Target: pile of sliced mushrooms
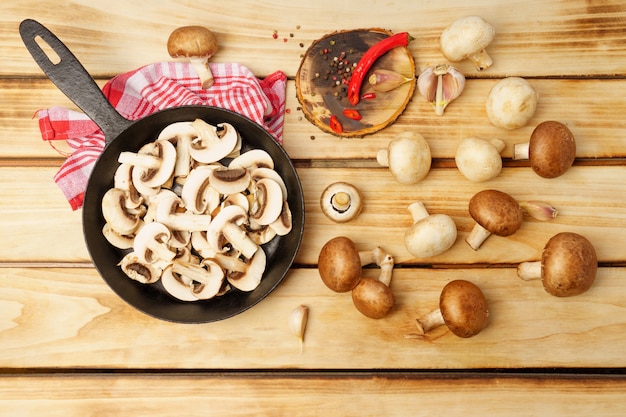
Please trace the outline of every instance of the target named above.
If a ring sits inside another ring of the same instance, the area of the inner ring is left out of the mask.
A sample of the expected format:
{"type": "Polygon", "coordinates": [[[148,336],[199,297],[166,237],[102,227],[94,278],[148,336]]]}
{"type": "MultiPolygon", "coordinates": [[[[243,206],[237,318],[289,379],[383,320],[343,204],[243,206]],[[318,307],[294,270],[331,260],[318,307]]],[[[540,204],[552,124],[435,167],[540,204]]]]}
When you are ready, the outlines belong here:
{"type": "Polygon", "coordinates": [[[160,280],[164,289],[175,298],[185,301],[205,300],[222,295],[235,288],[242,291],[252,291],[260,284],[266,265],[266,254],[261,246],[276,237],[288,234],[292,227],[285,183],[274,167],[274,161],[266,151],[257,148],[241,153],[241,137],[234,127],[227,123],[212,125],[201,119],[173,123],[165,127],[154,141],[146,144],[136,152],[121,152],[118,160],[120,164],[114,176],[114,185],[102,198],[102,211],[105,221],[103,233],[110,244],[127,252],[120,261],[119,266],[129,278],[145,284],[152,284],[160,280]]]}

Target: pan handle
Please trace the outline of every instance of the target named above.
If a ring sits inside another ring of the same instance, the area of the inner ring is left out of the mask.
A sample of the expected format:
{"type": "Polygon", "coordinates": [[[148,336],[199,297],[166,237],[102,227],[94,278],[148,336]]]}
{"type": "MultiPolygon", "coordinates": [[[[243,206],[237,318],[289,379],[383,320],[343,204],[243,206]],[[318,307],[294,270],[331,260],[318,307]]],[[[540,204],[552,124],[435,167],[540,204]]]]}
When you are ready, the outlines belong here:
{"type": "Polygon", "coordinates": [[[35,61],[52,82],[72,101],[94,121],[104,132],[107,144],[115,138],[133,122],[120,115],[110,103],[92,77],[65,44],[61,41],[50,31],[36,20],[26,19],[20,23],[19,31],[25,45],[35,61]],[[39,43],[40,39],[46,43],[57,56],[49,57],[39,43]]]}

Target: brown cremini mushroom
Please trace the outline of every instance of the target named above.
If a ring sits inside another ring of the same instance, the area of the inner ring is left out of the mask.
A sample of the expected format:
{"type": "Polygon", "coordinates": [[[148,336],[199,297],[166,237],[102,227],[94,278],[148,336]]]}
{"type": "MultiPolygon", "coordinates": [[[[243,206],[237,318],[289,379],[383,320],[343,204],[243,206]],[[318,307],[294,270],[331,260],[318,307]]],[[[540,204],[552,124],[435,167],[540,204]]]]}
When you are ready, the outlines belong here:
{"type": "Polygon", "coordinates": [[[358,311],[368,318],[377,319],[385,317],[392,309],[395,303],[394,295],[390,288],[390,284],[394,262],[394,258],[387,254],[383,258],[379,263],[381,269],[380,274],[378,279],[363,277],[352,291],[352,299],[354,304],[358,311]]]}
{"type": "Polygon", "coordinates": [[[581,294],[588,290],[594,283],[598,267],[597,256],[594,248],[590,241],[580,234],[569,232],[563,232],[557,234],[550,239],[544,247],[540,261],[523,262],[518,265],[517,272],[518,276],[524,280],[541,279],[545,290],[550,294],[559,297],[567,297],[581,294]]]}
{"type": "Polygon", "coordinates": [[[466,241],[474,250],[478,250],[484,241],[492,234],[505,237],[514,234],[522,225],[524,212],[519,203],[512,197],[508,194],[501,191],[489,189],[478,192],[470,199],[469,206],[469,213],[476,223],[466,241]]]}
{"type": "Polygon", "coordinates": [[[446,325],[452,333],[459,337],[466,338],[474,336],[484,329],[488,323],[489,313],[487,300],[479,287],[475,284],[466,280],[454,280],[445,285],[440,295],[439,308],[432,311],[423,317],[417,320],[418,333],[422,335],[427,333],[433,329],[442,325],[446,325]]]}
{"type": "Polygon", "coordinates": [[[380,264],[386,255],[379,246],[369,251],[358,251],[355,244],[350,238],[343,236],[338,236],[328,241],[321,249],[318,260],[318,271],[322,280],[327,287],[334,291],[339,293],[351,291],[357,285],[361,279],[363,266],[372,263],[380,264]]]}
{"type": "Polygon", "coordinates": [[[533,171],[543,178],[555,178],[565,173],[572,165],[574,161],[576,153],[576,145],[574,136],[568,127],[563,123],[556,121],[544,121],[535,128],[532,133],[529,142],[514,145],[514,152],[513,159],[518,160],[529,160],[533,171]]]}
{"type": "Polygon", "coordinates": [[[168,39],[167,46],[168,52],[172,58],[187,58],[196,70],[201,81],[203,89],[208,89],[213,85],[214,81],[213,75],[210,69],[208,61],[218,51],[218,45],[216,37],[207,27],[193,25],[176,28],[170,35],[168,39]]]}

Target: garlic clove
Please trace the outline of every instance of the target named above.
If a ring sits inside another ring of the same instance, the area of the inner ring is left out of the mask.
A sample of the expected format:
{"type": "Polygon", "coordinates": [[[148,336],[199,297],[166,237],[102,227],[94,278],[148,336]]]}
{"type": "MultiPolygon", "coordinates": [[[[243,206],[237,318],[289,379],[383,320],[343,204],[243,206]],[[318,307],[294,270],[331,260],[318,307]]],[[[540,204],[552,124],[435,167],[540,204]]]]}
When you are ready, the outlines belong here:
{"type": "Polygon", "coordinates": [[[384,92],[392,91],[393,90],[408,82],[413,80],[415,78],[408,78],[399,73],[389,70],[381,69],[377,69],[369,76],[368,80],[372,87],[375,91],[384,92]]]}
{"type": "Polygon", "coordinates": [[[557,209],[548,203],[541,201],[530,200],[528,201],[523,201],[519,203],[522,208],[532,217],[537,220],[544,221],[548,221],[553,219],[557,217],[558,213],[557,209]]]}
{"type": "Polygon", "coordinates": [[[418,89],[427,101],[431,102],[437,115],[443,115],[444,111],[448,104],[457,98],[463,91],[465,84],[465,78],[463,74],[455,68],[447,64],[439,64],[441,65],[431,66],[422,71],[418,78],[418,89]]]}
{"type": "Polygon", "coordinates": [[[309,308],[304,305],[300,305],[291,311],[288,322],[290,331],[297,336],[300,341],[301,347],[301,353],[303,349],[304,335],[308,319],[309,308]]]}

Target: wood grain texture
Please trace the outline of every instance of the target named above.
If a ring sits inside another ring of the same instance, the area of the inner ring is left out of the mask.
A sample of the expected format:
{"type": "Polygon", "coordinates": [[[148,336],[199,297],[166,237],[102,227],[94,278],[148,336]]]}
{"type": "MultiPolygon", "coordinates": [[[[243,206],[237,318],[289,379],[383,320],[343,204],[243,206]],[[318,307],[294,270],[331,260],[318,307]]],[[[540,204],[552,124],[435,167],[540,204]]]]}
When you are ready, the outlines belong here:
{"type": "Polygon", "coordinates": [[[339,378],[305,374],[281,376],[195,375],[62,375],[49,376],[11,376],[0,379],[0,413],[4,416],[54,416],[83,415],[116,416],[123,415],[164,417],[174,415],[197,416],[300,416],[305,417],[325,414],[347,416],[380,415],[401,417],[440,414],[452,417],[495,415],[519,416],[542,415],[580,417],[593,415],[622,417],[626,402],[623,394],[626,384],[622,377],[556,378],[539,374],[538,378],[528,377],[489,376],[480,379],[459,375],[444,376],[386,375],[343,375],[339,378]],[[42,400],[43,391],[47,400],[42,400]]]}
{"type": "MultiPolygon", "coordinates": [[[[198,325],[181,325],[154,319],[136,311],[115,296],[92,268],[0,268],[0,307],[3,313],[0,323],[0,368],[111,369],[258,369],[351,369],[365,371],[369,369],[424,369],[619,368],[625,367],[626,302],[622,292],[626,274],[623,268],[600,268],[595,286],[583,295],[562,300],[548,295],[539,283],[519,280],[511,268],[422,269],[398,268],[394,270],[391,285],[397,304],[390,315],[378,321],[364,317],[354,307],[349,294],[335,294],[324,286],[316,269],[294,269],[280,286],[265,300],[244,313],[224,321],[198,325]],[[438,306],[439,292],[452,279],[467,279],[480,286],[489,302],[490,319],[488,327],[475,337],[463,340],[442,327],[423,337],[417,336],[415,320],[438,306]],[[302,353],[298,338],[290,332],[287,323],[290,310],[301,304],[308,305],[310,312],[302,353]]],[[[366,269],[363,275],[377,277],[377,269],[366,269]]]]}

